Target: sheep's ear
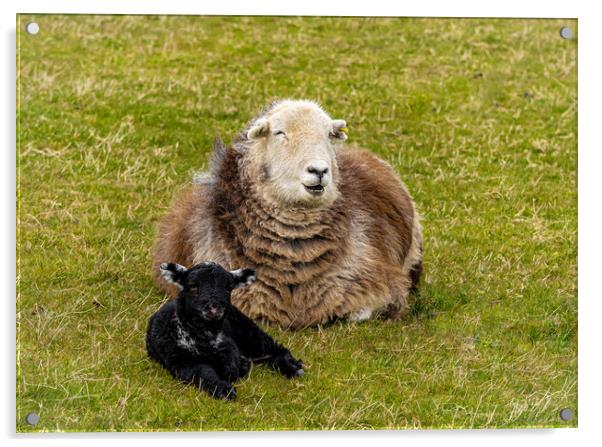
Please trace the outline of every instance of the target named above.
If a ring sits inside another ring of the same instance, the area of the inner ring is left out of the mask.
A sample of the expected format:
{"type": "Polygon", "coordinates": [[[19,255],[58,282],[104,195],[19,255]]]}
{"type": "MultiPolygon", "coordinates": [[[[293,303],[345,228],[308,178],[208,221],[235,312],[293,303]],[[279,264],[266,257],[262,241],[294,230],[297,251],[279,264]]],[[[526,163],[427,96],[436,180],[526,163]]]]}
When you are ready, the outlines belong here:
{"type": "Polygon", "coordinates": [[[332,129],[330,133],[330,137],[338,140],[345,141],[347,137],[348,128],[347,130],[346,120],[337,119],[332,121],[332,129]]]}
{"type": "Polygon", "coordinates": [[[162,263],[159,268],[164,279],[168,282],[175,285],[181,289],[183,288],[183,282],[188,272],[188,269],[181,265],[174,263],[162,263]]]}
{"type": "Polygon", "coordinates": [[[255,270],[247,268],[242,269],[234,270],[230,272],[233,278],[233,288],[236,288],[244,286],[249,285],[256,281],[257,277],[255,270]]]}
{"type": "Polygon", "coordinates": [[[256,139],[267,136],[269,132],[269,127],[270,129],[269,123],[266,119],[260,118],[253,123],[249,129],[246,136],[250,139],[256,139]]]}

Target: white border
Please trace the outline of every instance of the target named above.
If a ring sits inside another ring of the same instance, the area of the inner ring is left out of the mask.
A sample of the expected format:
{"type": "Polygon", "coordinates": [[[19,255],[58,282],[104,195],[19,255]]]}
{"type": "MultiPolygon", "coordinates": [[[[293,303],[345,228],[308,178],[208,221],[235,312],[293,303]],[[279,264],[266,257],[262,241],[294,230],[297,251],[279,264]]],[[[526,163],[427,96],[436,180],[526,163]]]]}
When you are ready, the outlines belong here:
{"type": "Polygon", "coordinates": [[[108,14],[197,14],[218,15],[223,14],[246,15],[316,15],[349,16],[429,16],[452,17],[485,17],[498,16],[502,17],[565,18],[576,17],[579,3],[554,0],[543,3],[528,2],[517,0],[506,0],[498,2],[442,1],[425,0],[417,2],[395,2],[388,0],[373,0],[364,2],[337,0],[324,1],[320,0],[291,1],[287,2],[280,0],[230,0],[226,2],[217,2],[180,0],[160,1],[112,0],[73,2],[62,0],[50,2],[35,0],[24,0],[19,3],[18,12],[44,13],[61,12],[108,14]]]}
{"type": "Polygon", "coordinates": [[[602,184],[599,173],[602,144],[599,132],[602,72],[599,54],[602,24],[591,1],[552,1],[528,3],[524,1],[472,2],[467,0],[406,2],[395,4],[390,0],[373,0],[362,2],[331,0],[286,2],[282,0],[231,0],[223,3],[179,0],[146,1],[134,0],[88,0],[84,2],[57,0],[51,2],[26,0],[16,4],[0,3],[2,27],[3,51],[0,74],[3,101],[0,110],[0,123],[5,144],[0,153],[0,165],[4,171],[4,187],[1,195],[2,217],[2,267],[5,293],[2,297],[2,354],[0,403],[0,437],[7,441],[4,445],[36,445],[42,442],[56,446],[87,445],[104,447],[107,441],[119,446],[141,441],[150,446],[162,446],[175,436],[168,434],[121,434],[21,436],[15,434],[15,359],[15,307],[14,298],[15,252],[15,13],[20,12],[44,13],[171,14],[301,15],[484,17],[544,17],[579,18],[579,324],[579,429],[543,430],[379,432],[332,432],[181,434],[176,440],[183,445],[198,445],[202,443],[254,446],[304,446],[309,443],[344,443],[350,445],[363,445],[373,439],[382,444],[399,445],[403,444],[422,445],[439,444],[469,446],[474,445],[505,446],[509,444],[586,445],[602,438],[600,379],[602,375],[600,355],[602,291],[596,278],[602,268],[596,262],[596,254],[602,251],[599,227],[602,184]]]}

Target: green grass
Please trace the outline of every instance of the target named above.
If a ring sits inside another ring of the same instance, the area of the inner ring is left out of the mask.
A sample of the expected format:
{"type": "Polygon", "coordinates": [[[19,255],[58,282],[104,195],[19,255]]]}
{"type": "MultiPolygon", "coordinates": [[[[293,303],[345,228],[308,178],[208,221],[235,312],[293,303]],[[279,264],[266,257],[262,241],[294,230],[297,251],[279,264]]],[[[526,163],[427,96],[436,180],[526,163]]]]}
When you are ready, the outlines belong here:
{"type": "Polygon", "coordinates": [[[19,24],[18,207],[18,322],[17,431],[329,429],[576,426],[577,419],[563,423],[557,415],[562,407],[577,409],[577,42],[559,38],[560,26],[578,27],[576,21],[540,20],[381,19],[104,16],[21,16],[19,24]],[[143,340],[147,319],[166,299],[151,283],[150,253],[156,222],[194,171],[206,166],[213,136],[219,134],[229,141],[264,104],[277,97],[311,98],[321,102],[328,112],[349,122],[350,142],[370,149],[393,165],[411,190],[423,219],[425,239],[425,275],[420,296],[405,321],[344,324],[292,333],[266,328],[309,365],[303,379],[289,381],[260,366],[238,385],[239,399],[233,403],[216,402],[191,387],[180,385],[146,357],[143,340]],[[22,32],[25,23],[35,19],[41,30],[35,37],[22,32]],[[40,424],[31,428],[23,421],[30,410],[40,413],[40,424]]]}

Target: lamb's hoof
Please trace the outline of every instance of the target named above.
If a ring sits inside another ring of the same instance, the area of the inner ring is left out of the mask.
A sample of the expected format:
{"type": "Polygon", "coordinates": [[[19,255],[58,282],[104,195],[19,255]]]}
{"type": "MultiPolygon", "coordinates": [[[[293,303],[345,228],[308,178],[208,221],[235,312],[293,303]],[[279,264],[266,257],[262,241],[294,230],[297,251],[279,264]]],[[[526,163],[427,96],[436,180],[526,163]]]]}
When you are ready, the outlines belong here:
{"type": "Polygon", "coordinates": [[[217,385],[212,395],[215,399],[219,399],[227,401],[236,399],[237,393],[235,389],[230,383],[224,382],[224,383],[217,385]]]}
{"type": "Polygon", "coordinates": [[[304,375],[303,364],[300,360],[294,359],[290,353],[286,353],[280,357],[276,361],[276,367],[282,374],[288,378],[300,377],[304,375]]]}

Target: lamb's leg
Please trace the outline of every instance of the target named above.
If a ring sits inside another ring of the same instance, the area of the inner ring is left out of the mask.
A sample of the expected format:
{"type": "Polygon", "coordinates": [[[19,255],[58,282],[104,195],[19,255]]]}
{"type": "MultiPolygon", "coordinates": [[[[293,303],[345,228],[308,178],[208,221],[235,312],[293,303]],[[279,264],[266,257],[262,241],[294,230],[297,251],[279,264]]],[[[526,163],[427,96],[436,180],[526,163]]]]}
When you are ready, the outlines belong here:
{"type": "Polygon", "coordinates": [[[201,364],[176,367],[172,372],[175,377],[185,383],[194,385],[210,394],[213,397],[217,399],[230,400],[235,399],[237,394],[235,388],[228,382],[221,380],[214,368],[208,365],[201,364]]]}
{"type": "Polygon", "coordinates": [[[303,364],[301,361],[294,358],[288,350],[277,342],[260,328],[254,322],[233,306],[229,314],[232,329],[232,334],[233,338],[243,355],[258,363],[265,363],[287,377],[295,377],[304,375],[303,364]]]}
{"type": "Polygon", "coordinates": [[[217,351],[218,365],[216,369],[219,375],[232,382],[247,375],[250,369],[250,367],[248,359],[242,355],[236,343],[231,338],[221,335],[216,344],[217,351]]]}

